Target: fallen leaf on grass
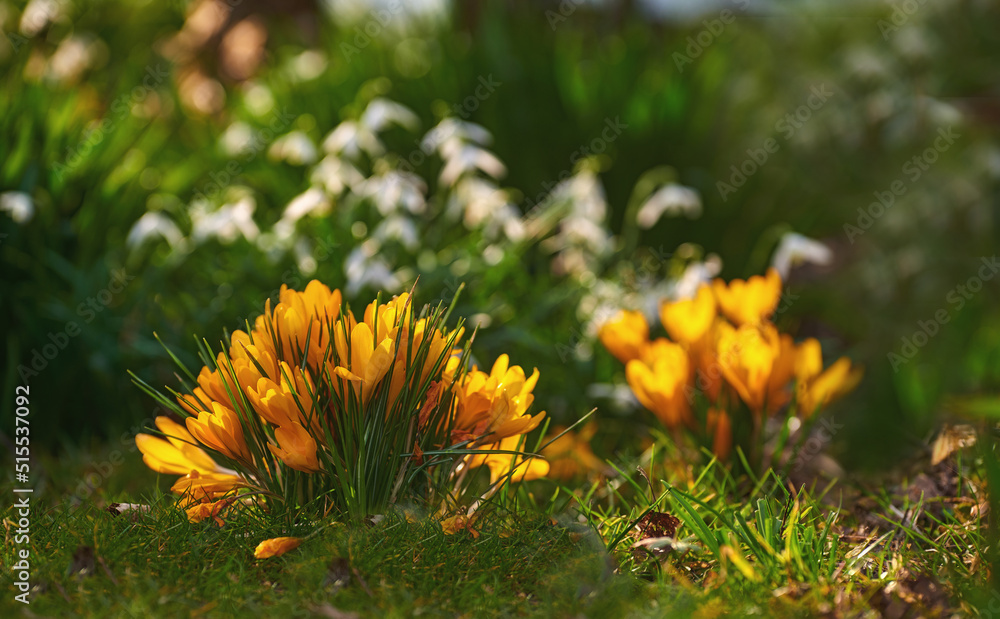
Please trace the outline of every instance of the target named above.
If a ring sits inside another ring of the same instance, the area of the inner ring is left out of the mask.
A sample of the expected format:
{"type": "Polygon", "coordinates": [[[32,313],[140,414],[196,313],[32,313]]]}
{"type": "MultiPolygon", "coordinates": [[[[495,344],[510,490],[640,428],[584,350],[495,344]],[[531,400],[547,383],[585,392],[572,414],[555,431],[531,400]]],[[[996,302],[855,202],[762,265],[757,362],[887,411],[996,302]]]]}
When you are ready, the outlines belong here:
{"type": "Polygon", "coordinates": [[[947,458],[956,451],[974,445],[976,441],[976,434],[975,430],[972,426],[965,424],[957,425],[945,425],[939,434],[933,445],[932,457],[931,462],[932,466],[936,466],[947,458]]]}
{"type": "Polygon", "coordinates": [[[108,512],[115,516],[128,514],[134,523],[142,514],[149,512],[150,508],[149,505],[129,503],[112,503],[106,508],[108,512]]]}
{"type": "Polygon", "coordinates": [[[672,549],[677,530],[681,523],[679,519],[667,513],[654,511],[650,511],[636,522],[635,527],[637,533],[636,540],[632,547],[636,559],[641,560],[648,553],[658,558],[667,553],[672,549]]]}
{"type": "Polygon", "coordinates": [[[304,541],[300,538],[290,537],[279,537],[262,541],[256,548],[254,554],[255,558],[260,559],[275,557],[280,556],[298,547],[304,541]]]}
{"type": "Polygon", "coordinates": [[[443,532],[447,535],[453,535],[460,531],[465,530],[472,535],[474,539],[478,539],[480,534],[473,526],[475,520],[475,516],[456,515],[446,519],[441,522],[443,532]]]}

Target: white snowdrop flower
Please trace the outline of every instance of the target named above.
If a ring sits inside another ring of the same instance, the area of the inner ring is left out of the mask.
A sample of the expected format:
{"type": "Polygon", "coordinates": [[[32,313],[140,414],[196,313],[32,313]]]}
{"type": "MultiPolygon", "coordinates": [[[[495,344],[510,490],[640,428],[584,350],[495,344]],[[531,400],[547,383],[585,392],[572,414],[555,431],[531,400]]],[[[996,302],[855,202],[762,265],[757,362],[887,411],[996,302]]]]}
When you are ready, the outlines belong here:
{"type": "Polygon", "coordinates": [[[927,37],[923,28],[919,27],[905,27],[893,37],[893,41],[897,50],[905,57],[912,61],[919,61],[931,57],[933,53],[933,47],[927,37]]]}
{"type": "Polygon", "coordinates": [[[674,183],[668,183],[653,193],[642,205],[637,214],[637,223],[641,228],[646,229],[652,228],[664,214],[669,216],[684,215],[690,218],[695,218],[700,215],[702,207],[700,196],[696,190],[674,183]]]}
{"type": "Polygon", "coordinates": [[[329,209],[330,205],[329,201],[325,193],[319,188],[313,187],[292,199],[286,207],[282,215],[282,220],[294,223],[303,217],[310,214],[320,215],[324,213],[329,209]]]}
{"type": "Polygon", "coordinates": [[[190,212],[193,225],[192,236],[196,243],[200,243],[211,238],[217,238],[222,242],[227,244],[233,242],[241,235],[249,241],[254,241],[259,234],[259,229],[252,217],[256,205],[252,197],[246,196],[234,203],[223,205],[213,212],[208,212],[207,202],[196,202],[192,207],[190,212]]]}
{"type": "Polygon", "coordinates": [[[449,197],[447,212],[450,217],[462,217],[463,222],[468,229],[482,229],[487,238],[495,238],[501,233],[514,242],[520,240],[525,236],[525,227],[518,209],[510,202],[508,193],[496,187],[493,183],[481,178],[471,176],[460,179],[449,197]]]}
{"type": "Polygon", "coordinates": [[[94,43],[86,38],[79,36],[69,36],[61,42],[49,61],[48,68],[49,75],[57,81],[62,82],[72,81],[79,77],[91,64],[94,58],[94,43]]]}
{"type": "Polygon", "coordinates": [[[468,142],[473,142],[483,146],[492,143],[492,136],[488,130],[477,124],[457,119],[453,117],[447,117],[427,133],[422,140],[421,147],[426,154],[438,149],[443,154],[452,152],[468,142]]]}
{"type": "Polygon", "coordinates": [[[415,130],[420,126],[419,117],[407,107],[384,98],[374,98],[367,106],[360,119],[360,124],[373,132],[380,132],[392,123],[410,130],[415,130]]]}
{"type": "Polygon", "coordinates": [[[332,154],[342,154],[348,158],[355,159],[363,152],[371,156],[379,156],[385,153],[385,148],[375,134],[367,127],[351,121],[344,121],[337,126],[323,141],[322,147],[325,152],[332,154]]]}
{"type": "Polygon", "coordinates": [[[183,235],[174,221],[161,212],[150,211],[146,213],[136,221],[127,235],[126,244],[129,248],[133,249],[141,245],[148,239],[158,236],[166,240],[171,247],[175,247],[183,241],[183,235]]]}
{"type": "Polygon", "coordinates": [[[235,156],[243,152],[250,147],[253,139],[253,132],[251,127],[247,123],[240,121],[236,121],[229,125],[220,138],[220,144],[224,153],[230,156],[235,156]]]}
{"type": "Polygon", "coordinates": [[[383,219],[372,233],[372,237],[382,242],[392,240],[396,240],[409,250],[413,251],[419,247],[419,236],[415,225],[410,218],[398,214],[394,214],[383,219]]]}
{"type": "Polygon", "coordinates": [[[827,246],[820,242],[790,231],[781,238],[772,260],[772,265],[776,269],[783,279],[787,279],[792,267],[807,263],[826,265],[832,261],[833,253],[827,246]]]}
{"type": "Polygon", "coordinates": [[[32,218],[35,210],[32,199],[27,193],[15,191],[11,191],[0,194],[0,211],[4,211],[10,214],[11,218],[18,223],[26,223],[32,218]]]}
{"type": "Polygon", "coordinates": [[[306,238],[300,238],[295,244],[293,250],[299,270],[305,275],[312,275],[315,271],[318,265],[316,260],[312,253],[312,249],[306,238]]]}
{"type": "Polygon", "coordinates": [[[19,30],[21,34],[27,37],[33,37],[40,33],[46,26],[55,21],[63,14],[63,2],[56,0],[31,0],[25,8],[22,14],[19,26],[19,30]]]}
{"type": "Polygon", "coordinates": [[[883,56],[866,47],[858,47],[848,51],[846,55],[847,73],[850,75],[855,75],[862,79],[867,80],[876,81],[889,76],[891,73],[889,67],[884,60],[883,56]]]}
{"type": "Polygon", "coordinates": [[[691,263],[687,265],[682,275],[673,286],[673,294],[667,296],[676,300],[692,298],[696,296],[697,291],[703,284],[707,284],[721,272],[722,262],[716,254],[710,254],[704,261],[691,263]]]}
{"type": "Polygon", "coordinates": [[[426,188],[421,178],[413,174],[396,170],[391,170],[386,173],[371,177],[365,180],[359,188],[359,194],[372,199],[381,214],[385,217],[402,206],[412,213],[422,213],[426,206],[424,194],[426,188]]]}
{"type": "Polygon", "coordinates": [[[327,155],[311,171],[310,180],[313,184],[322,185],[331,195],[338,195],[347,188],[354,188],[362,184],[365,178],[353,164],[334,155],[327,155]]]}
{"type": "Polygon", "coordinates": [[[246,106],[249,111],[259,118],[269,113],[275,107],[275,101],[271,91],[267,86],[252,82],[245,85],[244,89],[246,106]]]}
{"type": "Polygon", "coordinates": [[[267,153],[271,159],[277,161],[286,161],[293,165],[313,164],[317,159],[317,150],[311,139],[303,131],[293,131],[275,140],[267,153]]]}
{"type": "Polygon", "coordinates": [[[349,296],[357,295],[362,288],[369,287],[387,292],[397,291],[401,286],[401,282],[392,272],[387,262],[377,254],[381,247],[375,239],[369,239],[357,247],[350,253],[345,261],[345,273],[347,280],[346,291],[349,296]]]}
{"type": "Polygon", "coordinates": [[[328,61],[327,57],[323,52],[316,50],[307,50],[298,55],[292,60],[291,69],[294,76],[300,81],[309,81],[318,77],[325,71],[328,65],[328,61]]]}
{"type": "Polygon", "coordinates": [[[496,180],[506,174],[506,166],[493,154],[476,146],[466,145],[448,157],[439,178],[440,183],[446,186],[452,186],[462,175],[479,169],[496,180]]]}

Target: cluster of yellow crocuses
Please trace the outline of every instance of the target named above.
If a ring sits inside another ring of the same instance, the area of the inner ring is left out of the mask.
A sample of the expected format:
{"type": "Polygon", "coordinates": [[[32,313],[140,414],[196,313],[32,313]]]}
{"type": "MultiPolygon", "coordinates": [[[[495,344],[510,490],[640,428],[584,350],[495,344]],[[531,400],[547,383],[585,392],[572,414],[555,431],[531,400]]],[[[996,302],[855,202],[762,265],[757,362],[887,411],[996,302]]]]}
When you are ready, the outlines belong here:
{"type": "Polygon", "coordinates": [[[463,328],[445,329],[443,308],[425,310],[417,316],[408,293],[367,306],[360,321],[342,302],[341,293],[313,280],[301,293],[282,286],[276,308],[268,302],[250,332],[238,331],[231,336],[227,352],[202,351],[207,362],[186,392],[159,397],[174,410],[181,423],[163,415],[155,421],[163,438],[141,433],[135,438],[145,463],[155,471],[181,476],[171,489],[184,497],[190,520],[215,518],[245,496],[261,495],[302,505],[327,496],[334,506],[357,514],[356,496],[368,497],[360,510],[383,509],[401,496],[400,483],[417,478],[413,470],[443,469],[445,478],[466,478],[469,469],[486,465],[494,482],[545,476],[549,465],[522,452],[523,435],[538,427],[545,413],[528,414],[539,373],[536,369],[530,377],[503,354],[488,373],[468,367],[468,346],[460,346],[463,328]],[[426,451],[435,453],[435,463],[425,463],[426,451]],[[379,488],[355,486],[362,483],[380,484],[379,488]],[[371,470],[387,470],[379,479],[371,470]]]}
{"type": "Polygon", "coordinates": [[[627,381],[638,401],[674,432],[684,427],[699,431],[703,428],[718,456],[725,457],[733,445],[733,415],[744,406],[751,414],[756,428],[766,415],[773,415],[793,404],[796,415],[806,418],[858,384],[862,372],[843,357],[824,370],[820,343],[812,338],[796,344],[790,335],[780,333],[770,320],[781,299],[782,282],[776,270],[771,269],[764,275],[727,283],[719,279],[701,286],[693,298],[661,303],[658,316],[669,338],[649,339],[650,327],[641,311],[624,311],[602,326],[598,334],[605,347],[625,365],[627,381]],[[699,403],[705,403],[703,415],[696,415],[699,403]]]}

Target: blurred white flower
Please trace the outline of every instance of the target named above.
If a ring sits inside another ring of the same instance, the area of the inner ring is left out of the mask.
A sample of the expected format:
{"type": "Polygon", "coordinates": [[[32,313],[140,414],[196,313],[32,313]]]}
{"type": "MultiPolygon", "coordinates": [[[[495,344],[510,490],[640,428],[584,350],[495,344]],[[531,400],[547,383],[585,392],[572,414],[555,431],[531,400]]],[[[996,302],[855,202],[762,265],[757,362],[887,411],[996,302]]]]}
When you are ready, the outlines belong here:
{"type": "Polygon", "coordinates": [[[420,124],[418,116],[407,107],[384,98],[374,98],[368,105],[362,115],[360,121],[361,125],[376,133],[381,131],[391,124],[395,124],[410,130],[416,130],[420,124]]]}
{"type": "Polygon", "coordinates": [[[637,224],[644,229],[652,228],[665,213],[669,216],[685,215],[689,218],[697,218],[701,213],[702,205],[699,193],[695,190],[675,183],[668,183],[657,190],[643,203],[637,214],[637,224]]]}
{"type": "Polygon", "coordinates": [[[309,214],[319,215],[324,213],[329,209],[330,205],[329,201],[325,193],[319,188],[313,187],[292,199],[286,207],[282,215],[282,220],[288,220],[294,222],[309,214]]]}
{"type": "Polygon", "coordinates": [[[393,214],[383,219],[372,233],[372,237],[381,242],[392,240],[397,240],[410,251],[416,250],[420,246],[418,232],[415,225],[411,219],[405,216],[397,214],[393,214]]]}
{"type": "Polygon", "coordinates": [[[31,0],[25,8],[22,14],[19,29],[20,33],[27,37],[32,37],[38,34],[48,25],[60,17],[63,13],[65,2],[57,0],[31,0]]]}
{"type": "Polygon", "coordinates": [[[424,195],[426,187],[419,176],[409,173],[396,170],[391,170],[381,174],[373,176],[365,180],[358,188],[359,195],[372,199],[381,214],[387,216],[402,206],[412,213],[422,213],[426,207],[424,195]]]}
{"type": "Polygon", "coordinates": [[[313,164],[317,159],[317,150],[311,139],[303,131],[292,131],[274,141],[268,152],[269,157],[276,161],[286,161],[293,165],[313,164]]]}
{"type": "Polygon", "coordinates": [[[554,271],[559,274],[566,273],[579,277],[592,276],[596,260],[612,249],[612,238],[605,226],[607,206],[603,189],[599,180],[592,170],[584,169],[572,177],[560,182],[543,201],[541,210],[532,218],[530,225],[532,236],[546,233],[554,215],[559,216],[557,233],[543,242],[543,247],[557,254],[553,264],[554,271]]]}
{"type": "Polygon", "coordinates": [[[294,76],[300,81],[308,81],[319,77],[326,69],[328,65],[327,57],[323,52],[316,50],[307,50],[298,55],[292,60],[291,69],[294,76]]]}
{"type": "Polygon", "coordinates": [[[200,243],[211,238],[216,238],[226,244],[234,242],[240,235],[252,242],[259,234],[259,229],[252,217],[256,204],[252,197],[246,196],[234,203],[224,205],[209,213],[207,202],[197,201],[191,206],[190,213],[192,221],[192,238],[196,243],[200,243]]]}
{"type": "Polygon", "coordinates": [[[34,207],[32,199],[28,193],[13,191],[0,194],[0,211],[8,212],[13,220],[18,223],[26,223],[33,217],[34,211],[34,207]]]}
{"type": "Polygon", "coordinates": [[[308,276],[314,273],[318,265],[316,260],[312,253],[312,249],[306,238],[301,238],[294,244],[294,252],[298,268],[303,274],[308,276]]]}
{"type": "Polygon", "coordinates": [[[157,236],[165,239],[172,248],[178,246],[183,240],[183,235],[174,221],[161,212],[150,211],[146,213],[136,221],[127,235],[126,244],[131,249],[141,246],[146,240],[157,236]]]}
{"type": "Polygon", "coordinates": [[[452,117],[447,117],[425,135],[421,144],[422,150],[427,154],[437,149],[444,156],[456,151],[468,142],[473,142],[483,146],[492,143],[492,136],[487,129],[477,124],[456,119],[452,117]]]}
{"type": "Polygon", "coordinates": [[[364,182],[364,177],[353,164],[334,155],[327,155],[311,170],[310,181],[314,184],[322,185],[331,195],[338,195],[346,188],[355,188],[364,182]]]}
{"type": "Polygon", "coordinates": [[[363,152],[371,156],[378,156],[384,154],[385,148],[375,134],[366,126],[350,121],[343,121],[323,141],[322,147],[325,152],[332,154],[342,154],[348,158],[355,159],[363,152]]]}
{"type": "Polygon", "coordinates": [[[253,114],[258,117],[262,117],[268,113],[274,108],[275,102],[273,95],[267,86],[254,82],[248,82],[244,87],[246,108],[253,114]]]}
{"type": "Polygon", "coordinates": [[[487,180],[476,177],[467,177],[459,180],[454,190],[449,197],[447,212],[452,217],[461,216],[466,227],[471,230],[480,228],[488,238],[496,238],[501,231],[509,240],[518,241],[525,236],[525,227],[519,211],[509,199],[508,194],[487,180]]]}
{"type": "Polygon", "coordinates": [[[220,138],[220,144],[226,155],[235,156],[241,153],[250,146],[253,139],[253,135],[252,128],[248,124],[241,121],[236,121],[229,125],[220,138]]]}
{"type": "Polygon", "coordinates": [[[495,179],[499,179],[506,174],[506,169],[503,163],[493,154],[476,146],[464,145],[456,151],[446,156],[446,161],[439,178],[440,183],[446,186],[452,186],[459,178],[467,173],[480,170],[495,179]]]}
{"type": "Polygon", "coordinates": [[[72,82],[78,79],[85,70],[92,65],[98,44],[86,37],[74,35],[63,39],[49,61],[48,70],[50,77],[59,82],[72,82]]]}
{"type": "Polygon", "coordinates": [[[789,232],[782,237],[772,259],[772,265],[779,273],[783,279],[787,279],[792,267],[807,263],[826,265],[832,261],[833,255],[831,250],[823,243],[793,232],[789,232]]]}
{"type": "Polygon", "coordinates": [[[694,262],[687,265],[683,273],[673,286],[673,294],[669,296],[675,300],[693,298],[702,285],[707,284],[721,272],[722,262],[716,254],[711,254],[702,262],[694,262]]]}
{"type": "Polygon", "coordinates": [[[375,239],[369,239],[351,251],[345,262],[345,273],[347,280],[346,291],[349,296],[356,296],[361,289],[366,287],[387,292],[395,292],[402,286],[398,277],[393,274],[388,263],[377,254],[381,246],[375,239]]]}

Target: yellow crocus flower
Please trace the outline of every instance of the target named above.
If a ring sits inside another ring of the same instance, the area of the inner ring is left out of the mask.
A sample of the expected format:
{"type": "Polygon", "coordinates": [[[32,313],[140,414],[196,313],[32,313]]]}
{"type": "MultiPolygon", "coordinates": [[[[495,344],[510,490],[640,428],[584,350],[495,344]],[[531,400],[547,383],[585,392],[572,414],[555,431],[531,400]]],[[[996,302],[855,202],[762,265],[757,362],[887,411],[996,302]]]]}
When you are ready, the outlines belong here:
{"type": "Polygon", "coordinates": [[[197,418],[189,417],[186,421],[187,429],[198,441],[210,448],[231,458],[252,466],[252,459],[248,448],[245,442],[241,423],[236,413],[231,409],[217,402],[211,402],[212,411],[199,411],[197,418]]]}
{"type": "Polygon", "coordinates": [[[824,371],[809,376],[809,372],[816,366],[810,366],[800,377],[796,387],[796,397],[799,414],[807,418],[811,416],[819,409],[826,406],[834,400],[853,390],[862,378],[863,370],[858,367],[854,367],[849,359],[845,357],[841,357],[824,371]]]}
{"type": "Polygon", "coordinates": [[[708,285],[702,285],[698,290],[694,298],[662,303],[660,307],[660,319],[667,332],[675,342],[690,346],[703,339],[708,333],[711,328],[716,317],[716,301],[711,289],[708,285]]]}
{"type": "Polygon", "coordinates": [[[639,357],[649,338],[649,326],[642,312],[626,310],[622,310],[612,319],[601,326],[598,332],[598,336],[605,348],[624,364],[639,357]]]}
{"type": "Polygon", "coordinates": [[[712,287],[721,312],[736,325],[756,325],[770,316],[776,309],[780,298],[782,281],[776,269],[770,267],[764,276],[755,275],[746,280],[734,279],[727,284],[720,279],[713,280],[712,287]]]}
{"type": "Polygon", "coordinates": [[[674,429],[690,421],[690,403],[688,399],[692,374],[690,360],[686,351],[678,344],[659,338],[644,349],[640,359],[633,359],[626,364],[626,379],[633,392],[642,405],[655,414],[666,427],[674,429]]]}
{"type": "Polygon", "coordinates": [[[268,449],[285,464],[292,468],[303,472],[312,473],[318,471],[322,468],[317,459],[317,443],[307,430],[300,423],[293,422],[274,429],[279,446],[268,443],[268,449]]]}
{"type": "MultiPolygon", "coordinates": [[[[496,483],[502,479],[507,479],[508,473],[510,482],[528,481],[543,477],[549,472],[549,463],[543,459],[505,453],[486,453],[469,456],[466,461],[469,468],[476,468],[485,464],[490,470],[491,485],[496,483]]],[[[522,440],[521,436],[509,436],[498,442],[487,447],[482,450],[520,451],[519,446],[522,440]]]]}
{"type": "Polygon", "coordinates": [[[394,359],[393,340],[386,336],[376,347],[372,330],[367,323],[361,322],[353,328],[349,344],[342,329],[335,333],[335,342],[340,362],[349,361],[349,367],[337,366],[333,368],[333,374],[350,382],[355,393],[365,402],[369,401],[376,387],[384,377],[390,368],[394,359]]]}
{"type": "Polygon", "coordinates": [[[474,367],[464,377],[461,385],[456,385],[453,436],[455,440],[473,439],[494,441],[529,432],[536,428],[544,417],[544,411],[532,416],[525,414],[533,401],[532,391],[540,375],[536,368],[531,376],[527,378],[521,366],[509,366],[509,357],[504,353],[495,362],[489,375],[474,367]]]}
{"type": "Polygon", "coordinates": [[[763,412],[768,392],[771,374],[781,349],[780,340],[776,329],[770,323],[759,326],[746,325],[736,328],[721,324],[717,350],[719,367],[724,378],[735,390],[748,407],[756,413],[763,412]]]}
{"type": "Polygon", "coordinates": [[[185,475],[193,470],[203,473],[212,473],[233,472],[220,466],[203,450],[196,445],[195,439],[184,427],[165,416],[158,416],[155,421],[156,426],[164,433],[165,439],[142,433],[136,435],[136,444],[143,456],[144,463],[151,469],[159,473],[185,475]]]}

